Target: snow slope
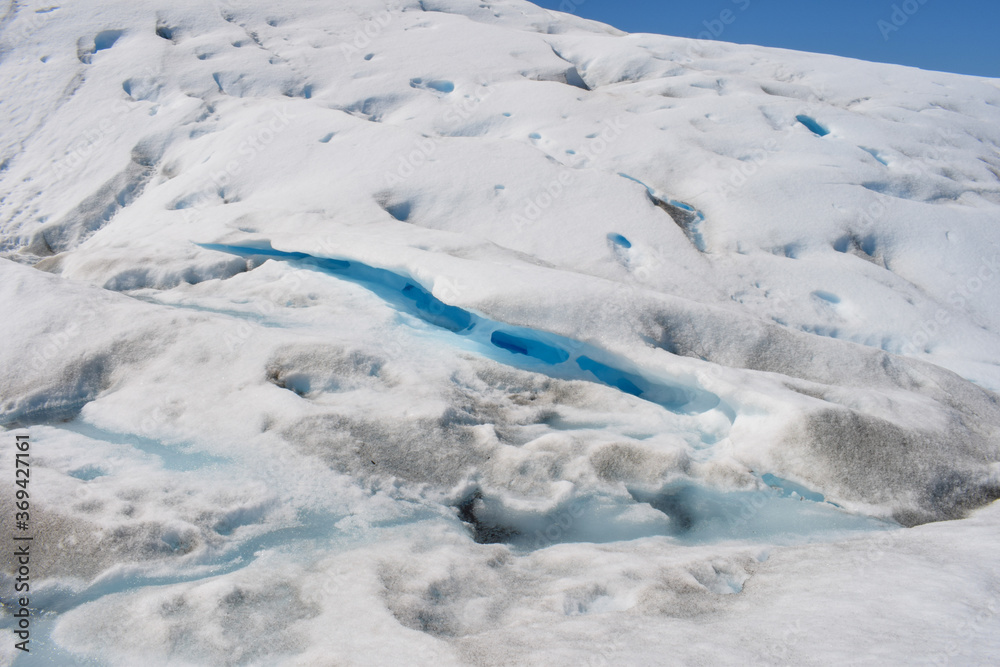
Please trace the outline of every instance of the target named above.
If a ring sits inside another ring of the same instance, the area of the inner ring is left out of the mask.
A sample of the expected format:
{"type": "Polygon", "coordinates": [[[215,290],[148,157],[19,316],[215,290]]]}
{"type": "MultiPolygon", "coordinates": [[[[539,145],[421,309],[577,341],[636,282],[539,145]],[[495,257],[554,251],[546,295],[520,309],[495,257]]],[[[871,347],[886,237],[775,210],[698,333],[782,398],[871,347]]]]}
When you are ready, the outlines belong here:
{"type": "MultiPolygon", "coordinates": [[[[779,50],[624,32],[518,1],[172,2],[102,0],[72,5],[11,0],[0,12],[0,276],[3,452],[12,459],[14,433],[31,433],[35,540],[33,653],[16,657],[9,608],[2,618],[3,660],[20,664],[499,664],[990,663],[1000,648],[997,616],[1000,432],[1000,82],[779,50]]],[[[0,501],[4,522],[14,512],[11,476],[0,501]]],[[[6,561],[0,592],[11,603],[13,563],[6,561]]]]}

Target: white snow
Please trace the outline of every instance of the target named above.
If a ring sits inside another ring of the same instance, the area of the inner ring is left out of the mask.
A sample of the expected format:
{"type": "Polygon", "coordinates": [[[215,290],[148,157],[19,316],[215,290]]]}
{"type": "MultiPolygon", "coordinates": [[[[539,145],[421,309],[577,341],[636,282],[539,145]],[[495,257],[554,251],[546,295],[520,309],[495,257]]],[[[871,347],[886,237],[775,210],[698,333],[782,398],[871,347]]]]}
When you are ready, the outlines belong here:
{"type": "MultiPolygon", "coordinates": [[[[0,18],[0,322],[4,469],[12,471],[14,433],[32,436],[33,653],[16,652],[9,607],[0,616],[3,664],[213,665],[554,664],[989,664],[999,649],[1000,410],[1000,82],[818,55],[620,31],[516,0],[214,2],[115,0],[61,5],[11,2],[0,18]]],[[[13,517],[13,476],[4,477],[0,513],[13,517]]],[[[13,602],[12,565],[5,559],[0,596],[13,602]]]]}

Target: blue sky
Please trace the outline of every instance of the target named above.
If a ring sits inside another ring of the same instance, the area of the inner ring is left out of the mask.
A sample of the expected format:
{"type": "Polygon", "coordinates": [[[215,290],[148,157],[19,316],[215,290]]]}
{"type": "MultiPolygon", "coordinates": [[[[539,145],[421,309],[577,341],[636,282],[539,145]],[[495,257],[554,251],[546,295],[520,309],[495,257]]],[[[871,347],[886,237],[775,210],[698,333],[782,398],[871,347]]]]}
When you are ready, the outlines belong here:
{"type": "Polygon", "coordinates": [[[874,61],[896,63],[928,69],[1000,78],[1000,0],[700,0],[688,2],[677,0],[533,0],[536,4],[608,23],[628,32],[649,32],[688,37],[710,37],[722,40],[834,54],[874,61]]]}

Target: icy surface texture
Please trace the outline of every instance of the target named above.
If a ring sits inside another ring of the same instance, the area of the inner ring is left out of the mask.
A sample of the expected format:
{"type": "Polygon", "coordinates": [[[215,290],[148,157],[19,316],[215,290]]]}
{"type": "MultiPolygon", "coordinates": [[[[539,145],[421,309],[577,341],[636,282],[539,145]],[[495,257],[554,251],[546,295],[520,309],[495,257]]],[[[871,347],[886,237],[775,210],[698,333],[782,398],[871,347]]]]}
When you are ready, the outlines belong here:
{"type": "MultiPolygon", "coordinates": [[[[37,654],[62,665],[667,664],[914,662],[985,664],[1000,651],[999,610],[1000,371],[1000,82],[764,48],[632,34],[518,1],[172,2],[97,0],[85,3],[10,2],[0,12],[0,370],[4,461],[15,433],[31,433],[36,561],[32,596],[37,654]]],[[[0,661],[15,661],[7,607],[0,617],[0,661]]],[[[13,598],[12,563],[4,560],[0,597],[13,598]]],[[[10,476],[0,485],[3,517],[13,512],[10,476]]]]}

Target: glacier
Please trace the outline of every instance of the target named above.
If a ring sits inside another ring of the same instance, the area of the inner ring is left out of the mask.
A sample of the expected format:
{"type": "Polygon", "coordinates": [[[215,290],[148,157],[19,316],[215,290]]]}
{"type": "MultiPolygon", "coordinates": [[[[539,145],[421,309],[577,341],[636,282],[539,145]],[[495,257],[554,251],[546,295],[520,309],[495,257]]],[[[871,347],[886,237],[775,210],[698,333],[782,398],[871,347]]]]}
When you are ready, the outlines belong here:
{"type": "Polygon", "coordinates": [[[289,0],[10,2],[0,9],[0,361],[4,540],[15,532],[15,436],[31,438],[31,653],[18,651],[14,556],[6,545],[0,581],[0,665],[401,665],[991,664],[1000,650],[1000,175],[1000,81],[763,47],[635,33],[514,0],[289,0]]]}

